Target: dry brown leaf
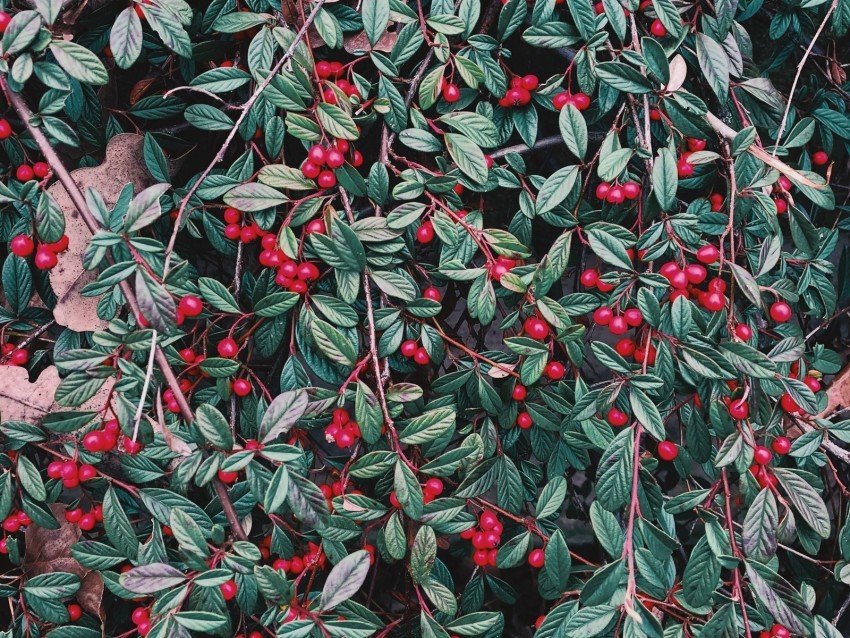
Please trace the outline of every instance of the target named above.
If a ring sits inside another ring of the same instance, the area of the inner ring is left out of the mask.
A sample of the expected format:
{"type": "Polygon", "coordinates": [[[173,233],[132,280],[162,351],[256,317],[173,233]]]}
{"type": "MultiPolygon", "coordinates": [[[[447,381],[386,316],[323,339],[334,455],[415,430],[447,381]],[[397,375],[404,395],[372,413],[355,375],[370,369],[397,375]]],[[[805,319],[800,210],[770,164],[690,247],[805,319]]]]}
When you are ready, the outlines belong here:
{"type": "Polygon", "coordinates": [[[103,619],[103,581],[99,572],[87,569],[71,556],[71,548],[79,539],[81,534],[78,525],[66,522],[64,515],[66,508],[64,504],[54,503],[49,506],[60,527],[54,530],[45,529],[35,524],[28,526],[26,536],[26,548],[22,563],[22,568],[27,578],[31,578],[41,574],[60,571],[76,574],[81,579],[81,586],[75,596],[76,600],[84,610],[99,618],[103,619]]]}
{"type": "Polygon", "coordinates": [[[847,366],[836,375],[826,392],[828,401],[826,409],[818,415],[818,418],[824,418],[830,415],[838,409],[845,407],[850,407],[850,366],[847,366]]]}
{"type": "MultiPolygon", "coordinates": [[[[98,297],[84,297],[79,293],[83,287],[96,278],[96,273],[83,269],[82,259],[86,246],[92,236],[64,187],[58,181],[47,188],[65,214],[66,232],[69,238],[69,249],[58,256],[58,265],[49,272],[52,287],[59,300],[54,310],[54,318],[58,324],[79,332],[104,329],[108,323],[97,316],[98,297]]],[[[109,206],[114,206],[123,187],[132,182],[136,193],[152,184],[153,180],[146,169],[143,154],[143,136],[134,134],[120,134],[109,140],[104,161],[100,166],[77,169],[71,173],[77,183],[84,192],[89,187],[95,188],[109,206]]]]}
{"type": "MultiPolygon", "coordinates": [[[[38,424],[49,413],[64,409],[54,402],[54,393],[61,381],[56,366],[48,366],[33,383],[29,382],[27,368],[12,366],[0,366],[0,421],[15,420],[38,424]]],[[[101,409],[109,396],[114,380],[109,378],[97,393],[80,407],[81,411],[101,409]]]]}
{"type": "Polygon", "coordinates": [[[351,54],[373,50],[390,53],[398,38],[396,31],[385,31],[373,48],[370,44],[367,35],[362,31],[344,38],[344,49],[351,54]]]}

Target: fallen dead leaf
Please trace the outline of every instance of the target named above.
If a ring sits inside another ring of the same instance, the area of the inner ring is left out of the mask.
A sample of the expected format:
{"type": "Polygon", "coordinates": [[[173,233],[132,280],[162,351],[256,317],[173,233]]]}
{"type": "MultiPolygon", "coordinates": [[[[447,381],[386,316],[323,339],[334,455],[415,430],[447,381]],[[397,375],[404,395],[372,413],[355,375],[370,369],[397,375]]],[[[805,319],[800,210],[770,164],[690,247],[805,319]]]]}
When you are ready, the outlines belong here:
{"type": "Polygon", "coordinates": [[[846,407],[850,407],[850,364],[835,376],[830,386],[826,392],[828,401],[826,409],[817,416],[819,418],[826,418],[840,408],[846,407]]]}
{"type": "Polygon", "coordinates": [[[64,516],[66,508],[65,504],[55,503],[49,506],[60,527],[54,530],[46,529],[35,524],[28,526],[26,533],[26,548],[22,563],[23,572],[28,579],[41,574],[60,571],[76,574],[81,579],[81,586],[75,597],[82,608],[89,613],[103,620],[103,581],[99,572],[87,569],[71,556],[71,547],[79,540],[81,533],[78,526],[67,522],[64,516]]]}
{"type": "MultiPolygon", "coordinates": [[[[79,293],[84,286],[95,279],[98,274],[84,269],[82,259],[86,247],[92,235],[64,187],[57,181],[47,189],[65,213],[66,233],[69,238],[69,249],[59,255],[58,265],[49,272],[52,287],[58,299],[54,312],[54,318],[58,324],[79,332],[104,329],[108,323],[97,316],[98,297],[84,297],[79,293]]],[[[132,182],[136,193],[152,184],[153,180],[146,169],[143,154],[143,136],[134,134],[119,134],[111,139],[107,146],[104,162],[100,166],[77,169],[71,174],[84,193],[89,186],[97,190],[109,207],[114,205],[123,187],[132,182]]]]}
{"type": "MultiPolygon", "coordinates": [[[[28,372],[25,368],[16,366],[0,366],[0,421],[15,420],[38,424],[49,413],[65,409],[54,402],[55,391],[61,381],[56,366],[48,366],[33,383],[29,383],[28,372]]],[[[92,410],[96,411],[101,409],[109,396],[114,380],[109,378],[97,393],[80,407],[81,411],[92,410]]]]}
{"type": "Polygon", "coordinates": [[[344,37],[344,49],[351,54],[373,50],[390,53],[397,40],[398,36],[396,31],[385,31],[373,48],[370,44],[367,35],[362,31],[354,35],[344,37]]]}

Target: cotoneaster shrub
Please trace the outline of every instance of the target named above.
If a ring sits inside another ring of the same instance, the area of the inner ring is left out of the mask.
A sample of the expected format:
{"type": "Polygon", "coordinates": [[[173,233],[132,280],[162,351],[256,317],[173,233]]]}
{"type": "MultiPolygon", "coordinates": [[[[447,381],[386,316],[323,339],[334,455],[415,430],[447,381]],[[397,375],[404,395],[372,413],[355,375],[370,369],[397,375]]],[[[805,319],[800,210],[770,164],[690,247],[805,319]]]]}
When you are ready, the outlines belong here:
{"type": "Polygon", "coordinates": [[[313,2],[147,0],[130,3],[9,2],[0,16],[2,310],[0,314],[0,497],[3,637],[52,638],[227,636],[251,637],[481,636],[726,638],[847,635],[850,527],[846,524],[850,421],[843,420],[848,319],[847,199],[848,167],[847,0],[675,2],[671,0],[508,0],[313,2]]]}

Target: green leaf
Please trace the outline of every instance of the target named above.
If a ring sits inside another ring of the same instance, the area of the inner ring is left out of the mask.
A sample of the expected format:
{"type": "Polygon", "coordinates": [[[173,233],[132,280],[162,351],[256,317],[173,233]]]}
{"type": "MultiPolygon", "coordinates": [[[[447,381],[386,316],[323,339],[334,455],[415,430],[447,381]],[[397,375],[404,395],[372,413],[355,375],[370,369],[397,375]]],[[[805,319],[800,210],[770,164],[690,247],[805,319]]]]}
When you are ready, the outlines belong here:
{"type": "Polygon", "coordinates": [[[49,48],[59,65],[73,78],[84,83],[94,85],[103,85],[107,83],[109,78],[107,71],[98,57],[86,48],[74,42],[63,40],[53,40],[49,48]]]}
{"type": "Polygon", "coordinates": [[[162,214],[161,206],[158,199],[170,188],[170,184],[157,184],[144,190],[134,197],[127,210],[124,221],[124,229],[126,233],[130,233],[135,232],[155,222],[162,214]]]}
{"type": "Polygon", "coordinates": [[[128,518],[114,489],[110,486],[103,500],[103,522],[107,536],[116,548],[124,553],[129,559],[133,560],[137,557],[139,549],[139,543],[136,537],[135,532],[128,518]]]}
{"type": "Polygon", "coordinates": [[[618,90],[625,93],[638,94],[643,94],[652,90],[652,85],[650,81],[636,69],[621,62],[604,62],[597,65],[596,69],[598,76],[601,81],[618,90]]]}
{"type": "Polygon", "coordinates": [[[410,420],[407,426],[399,433],[399,440],[404,443],[415,445],[424,444],[439,438],[449,430],[455,426],[456,416],[455,410],[451,408],[440,408],[425,413],[410,420]]]}
{"type": "Polygon", "coordinates": [[[186,579],[184,573],[169,564],[161,563],[153,563],[134,568],[121,575],[119,581],[122,587],[137,594],[154,594],[183,583],[186,579]]]}
{"type": "Polygon", "coordinates": [[[652,176],[653,192],[662,210],[668,211],[673,210],[676,204],[676,196],[678,185],[678,178],[675,158],[670,150],[666,148],[661,148],[652,169],[652,176]]]}
{"type": "Polygon", "coordinates": [[[481,183],[486,182],[488,171],[484,155],[480,147],[465,135],[454,133],[447,133],[444,137],[447,150],[452,159],[461,171],[474,182],[481,183]]]}
{"type": "Polygon", "coordinates": [[[27,48],[33,41],[39,33],[42,23],[42,18],[36,11],[24,10],[15,14],[7,25],[2,38],[2,48],[5,55],[11,56],[19,53],[27,48]]]}
{"type": "Polygon", "coordinates": [[[390,15],[390,5],[389,0],[364,0],[361,9],[361,13],[365,32],[369,40],[370,44],[375,45],[386,30],[390,15]]]}
{"type": "Polygon", "coordinates": [[[355,140],[359,138],[359,135],[356,124],[349,114],[337,106],[322,102],[319,105],[316,111],[319,121],[326,133],[334,137],[347,140],[355,140]]]}
{"type": "Polygon", "coordinates": [[[758,494],[747,512],[743,525],[742,536],[742,546],[747,556],[760,561],[767,561],[776,553],[777,543],[776,533],[779,522],[778,510],[775,497],[770,489],[762,489],[758,494]]]}
{"type": "Polygon", "coordinates": [[[222,312],[234,314],[242,314],[236,300],[224,284],[212,278],[206,277],[202,277],[198,279],[198,285],[200,292],[204,299],[215,309],[222,312]]]}
{"type": "Polygon", "coordinates": [[[224,196],[225,203],[242,211],[251,212],[269,209],[287,202],[288,198],[277,190],[264,184],[253,182],[241,184],[228,191],[224,196]]]}
{"type": "Polygon", "coordinates": [[[411,548],[410,569],[414,582],[419,583],[425,582],[429,578],[435,562],[437,551],[436,537],[432,528],[424,524],[418,531],[411,548]]]}
{"type": "Polygon", "coordinates": [[[754,561],[745,561],[746,572],[755,597],[771,614],[775,622],[787,627],[793,634],[811,635],[813,628],[813,620],[812,613],[794,586],[767,566],[754,561]]]}
{"type": "Polygon", "coordinates": [[[128,69],[135,63],[142,51],[143,32],[140,18],[132,5],[123,9],[116,19],[110,31],[109,45],[116,63],[121,69],[128,69]]]}
{"type": "Polygon", "coordinates": [[[822,538],[826,540],[830,535],[831,525],[828,511],[821,497],[810,482],[792,470],[783,468],[774,468],[774,473],[787,495],[788,499],[802,519],[808,525],[822,538]]]}
{"type": "Polygon", "coordinates": [[[320,352],[331,361],[351,368],[355,365],[357,358],[357,353],[348,338],[332,325],[318,318],[313,318],[310,323],[311,334],[320,352]]]}
{"type": "Polygon", "coordinates": [[[641,390],[632,386],[629,396],[631,408],[635,417],[653,437],[659,441],[666,440],[666,434],[661,416],[654,402],[641,390]]]}
{"type": "Polygon", "coordinates": [[[559,127],[562,137],[571,153],[580,159],[584,159],[587,150],[588,136],[587,125],[580,111],[573,104],[569,104],[561,109],[559,117],[559,127]]]}
{"type": "Polygon", "coordinates": [[[195,422],[206,440],[216,448],[226,451],[232,451],[234,443],[233,436],[226,418],[212,405],[202,404],[196,409],[196,420],[195,422]]]}
{"type": "Polygon", "coordinates": [[[358,550],[347,556],[334,566],[327,578],[321,594],[320,607],[325,611],[330,610],[347,600],[360,589],[365,581],[370,566],[370,554],[364,550],[358,550]]]}
{"type": "Polygon", "coordinates": [[[577,166],[568,166],[560,169],[547,178],[540,190],[537,198],[536,207],[537,214],[540,215],[553,209],[561,204],[571,193],[579,175],[579,170],[577,166]]]}
{"type": "Polygon", "coordinates": [[[304,414],[308,405],[308,396],[305,390],[284,391],[277,395],[266,410],[259,426],[258,439],[263,443],[269,443],[279,436],[287,433],[304,414]]]}

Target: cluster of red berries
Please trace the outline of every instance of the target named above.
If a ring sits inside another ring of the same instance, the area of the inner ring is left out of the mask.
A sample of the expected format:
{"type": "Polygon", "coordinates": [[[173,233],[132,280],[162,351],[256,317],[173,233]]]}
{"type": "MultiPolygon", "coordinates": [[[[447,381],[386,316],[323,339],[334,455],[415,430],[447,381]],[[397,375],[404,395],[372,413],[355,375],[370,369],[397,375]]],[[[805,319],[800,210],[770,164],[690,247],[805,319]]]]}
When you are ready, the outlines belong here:
{"type": "Polygon", "coordinates": [[[511,85],[504,96],[498,100],[498,104],[504,108],[523,106],[527,105],[532,99],[531,92],[537,89],[539,85],[539,78],[535,75],[527,75],[522,77],[518,76],[513,77],[511,81],[511,85]]]}
{"type": "MultiPolygon", "coordinates": [[[[342,481],[336,480],[329,483],[324,483],[319,485],[320,490],[325,498],[329,508],[329,510],[333,511],[333,498],[337,496],[341,496],[345,490],[342,481]]],[[[351,489],[347,492],[350,494],[362,494],[362,491],[358,489],[351,489]]]]}
{"type": "Polygon", "coordinates": [[[278,558],[273,562],[272,567],[277,570],[296,575],[299,574],[312,565],[317,565],[322,569],[326,563],[326,557],[324,553],[318,545],[310,541],[307,552],[300,556],[296,555],[289,559],[278,558]]]}
{"type": "Polygon", "coordinates": [[[151,628],[150,615],[150,608],[141,606],[136,608],[135,608],[131,614],[131,620],[134,624],[139,635],[145,636],[149,633],[151,628]]]}
{"type": "MultiPolygon", "coordinates": [[[[796,402],[791,395],[787,393],[784,393],[780,398],[780,405],[783,410],[794,415],[804,414],[805,412],[796,402]]],[[[814,393],[821,391],[821,383],[819,379],[807,375],[802,380],[805,385],[814,393]]]]}
{"type": "MultiPolygon", "coordinates": [[[[641,312],[638,308],[631,308],[627,309],[621,314],[615,315],[613,309],[607,306],[602,306],[593,312],[593,319],[596,324],[607,327],[611,334],[618,335],[625,334],[631,327],[638,328],[643,322],[643,316],[641,312]]],[[[622,356],[630,356],[633,352],[632,352],[622,356]]]]}
{"type": "Polygon", "coordinates": [[[311,262],[304,262],[298,263],[286,257],[279,266],[275,279],[276,284],[292,292],[303,294],[307,291],[309,283],[319,278],[320,272],[317,266],[311,262]]]}
{"type": "Polygon", "coordinates": [[[9,343],[4,343],[0,348],[0,355],[5,358],[6,358],[5,365],[16,366],[23,366],[27,364],[29,360],[29,352],[25,349],[19,348],[13,344],[9,343]]]}
{"type": "Polygon", "coordinates": [[[223,217],[225,223],[224,234],[225,237],[232,240],[239,240],[244,244],[251,244],[259,238],[264,238],[270,234],[261,228],[253,221],[249,224],[244,224],[242,212],[232,207],[227,207],[224,212],[223,217]]]}
{"type": "MultiPolygon", "coordinates": [[[[333,170],[342,166],[345,164],[345,154],[336,147],[326,148],[319,144],[315,144],[310,148],[306,159],[302,164],[300,169],[303,175],[309,179],[316,179],[318,186],[323,189],[330,188],[336,185],[337,181],[333,170]],[[321,169],[324,166],[328,166],[326,170],[321,169]]],[[[343,140],[337,140],[338,143],[343,140]]]]}
{"type": "Polygon", "coordinates": [[[23,527],[29,526],[32,522],[31,518],[23,511],[13,511],[3,520],[3,527],[4,531],[10,534],[13,534],[17,532],[23,527]]]}
{"type": "MultiPolygon", "coordinates": [[[[339,77],[344,71],[344,66],[339,61],[318,61],[315,66],[316,73],[321,80],[329,81],[333,81],[336,87],[348,96],[353,97],[362,98],[356,86],[345,79],[339,77]]],[[[337,97],[331,87],[326,87],[322,94],[325,102],[332,104],[337,104],[337,97]]]]}
{"type": "Polygon", "coordinates": [[[682,152],[677,159],[677,174],[680,179],[690,178],[693,175],[694,167],[688,160],[692,153],[704,150],[707,144],[705,140],[699,139],[689,138],[685,140],[688,150],[687,152],[682,152]]]}
{"type": "Polygon", "coordinates": [[[103,510],[102,505],[97,504],[88,512],[83,512],[82,508],[78,507],[66,510],[64,515],[66,522],[77,525],[82,531],[91,531],[98,523],[103,521],[103,510]]]}
{"type": "Polygon", "coordinates": [[[438,496],[444,491],[444,485],[441,479],[435,477],[427,479],[425,483],[422,485],[423,495],[423,502],[427,504],[434,500],[438,496]]]}
{"type": "MultiPolygon", "coordinates": [[[[615,286],[607,283],[600,279],[600,273],[595,269],[585,269],[580,276],[580,281],[583,286],[587,288],[595,288],[604,293],[611,292],[615,286]]],[[[633,258],[633,249],[628,249],[632,251],[629,255],[633,258]]]]}
{"type": "MultiPolygon", "coordinates": [[[[177,414],[180,413],[180,406],[173,391],[169,387],[162,392],[162,399],[165,404],[166,410],[173,414],[177,414]]],[[[198,359],[204,360],[202,356],[198,356],[195,360],[195,362],[200,363],[198,359]]],[[[125,438],[125,448],[127,441],[125,438]]],[[[180,380],[184,381],[188,382],[188,380],[180,380]]]]}
{"type": "Polygon", "coordinates": [[[480,567],[495,566],[498,553],[497,548],[501,541],[501,535],[503,531],[503,526],[495,513],[489,510],[483,510],[479,516],[478,526],[461,532],[459,537],[471,541],[474,549],[472,557],[474,564],[480,567]]]}
{"type": "Polygon", "coordinates": [[[415,363],[423,366],[429,364],[431,360],[428,351],[423,347],[418,345],[416,341],[412,340],[405,340],[401,345],[400,350],[403,356],[413,359],[415,363]]]}
{"type": "Polygon", "coordinates": [[[784,626],[778,623],[777,623],[772,626],[770,630],[765,630],[759,633],[759,638],[790,638],[791,634],[790,630],[784,626]]]}
{"type": "Polygon", "coordinates": [[[783,176],[781,176],[773,186],[772,191],[772,198],[778,215],[781,215],[787,212],[788,205],[786,197],[792,186],[790,180],[783,176]]]}
{"type": "Polygon", "coordinates": [[[97,476],[97,471],[95,467],[89,464],[82,464],[78,466],[75,461],[71,460],[65,461],[54,461],[49,464],[47,470],[47,474],[49,478],[57,480],[61,479],[65,488],[73,488],[79,485],[79,483],[90,481],[97,476]]]}
{"type": "Polygon", "coordinates": [[[92,430],[86,433],[82,440],[82,445],[84,449],[91,453],[106,452],[114,449],[117,443],[120,432],[120,427],[117,419],[110,419],[103,424],[103,428],[92,430]]]}
{"type": "Polygon", "coordinates": [[[569,91],[563,91],[554,95],[552,99],[553,106],[559,111],[568,105],[573,105],[578,111],[583,111],[590,107],[591,100],[589,96],[582,92],[572,93],[569,91]]]}
{"type": "Polygon", "coordinates": [[[63,235],[57,242],[49,243],[39,243],[37,248],[32,238],[24,234],[19,234],[10,240],[10,249],[13,254],[22,258],[27,258],[35,252],[34,265],[40,270],[49,270],[56,266],[58,262],[57,254],[65,251],[69,245],[69,239],[67,235],[63,235]]]}
{"type": "Polygon", "coordinates": [[[597,199],[613,204],[620,204],[627,200],[633,200],[639,197],[640,193],[640,185],[633,181],[628,181],[620,185],[615,182],[613,185],[607,182],[601,182],[597,187],[595,193],[597,199]]]}
{"type": "Polygon", "coordinates": [[[489,276],[496,281],[501,281],[502,276],[518,265],[520,261],[499,255],[494,262],[486,264],[489,271],[489,276]]]}
{"type": "Polygon", "coordinates": [[[21,182],[26,182],[35,178],[44,179],[50,174],[50,167],[46,162],[40,161],[35,163],[31,166],[27,164],[22,164],[17,167],[16,172],[16,179],[21,182]]]}
{"type": "Polygon", "coordinates": [[[361,432],[357,423],[351,420],[349,413],[345,408],[338,408],[333,411],[332,417],[332,421],[326,426],[324,431],[326,440],[335,444],[341,448],[347,448],[354,444],[361,436],[361,432]]]}

